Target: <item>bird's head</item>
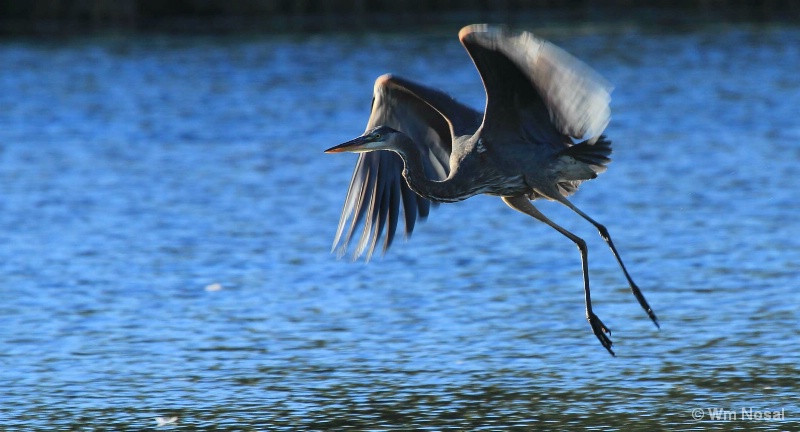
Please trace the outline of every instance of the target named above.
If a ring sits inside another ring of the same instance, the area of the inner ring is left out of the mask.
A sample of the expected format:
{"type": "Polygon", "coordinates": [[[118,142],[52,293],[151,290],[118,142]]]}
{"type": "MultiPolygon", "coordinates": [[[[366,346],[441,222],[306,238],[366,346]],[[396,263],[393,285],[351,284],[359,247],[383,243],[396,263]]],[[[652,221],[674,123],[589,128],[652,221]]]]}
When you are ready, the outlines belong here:
{"type": "Polygon", "coordinates": [[[325,153],[331,153],[348,152],[359,153],[380,150],[390,150],[394,149],[393,143],[397,137],[402,136],[402,133],[388,126],[379,126],[369,130],[357,138],[325,150],[325,153]]]}

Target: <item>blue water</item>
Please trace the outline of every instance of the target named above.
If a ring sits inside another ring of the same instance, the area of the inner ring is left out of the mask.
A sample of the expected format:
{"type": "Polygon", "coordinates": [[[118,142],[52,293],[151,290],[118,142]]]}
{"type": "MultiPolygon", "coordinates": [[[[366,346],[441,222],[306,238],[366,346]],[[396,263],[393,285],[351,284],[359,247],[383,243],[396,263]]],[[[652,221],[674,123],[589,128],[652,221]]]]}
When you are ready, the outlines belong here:
{"type": "Polygon", "coordinates": [[[593,336],[584,317],[579,255],[571,241],[489,196],[438,207],[407,243],[398,240],[388,254],[367,264],[336,260],[329,252],[355,156],[322,154],[323,149],[358,135],[366,124],[373,78],[390,71],[442,88],[477,108],[484,103],[479,78],[455,36],[457,29],[427,34],[252,38],[114,37],[58,41],[5,41],[0,44],[0,412],[2,430],[350,430],[707,429],[797,430],[800,417],[800,289],[800,225],[796,220],[800,154],[800,29],[741,26],[670,33],[592,29],[551,30],[544,35],[588,62],[616,85],[608,134],[614,142],[614,161],[605,175],[583,185],[572,202],[608,227],[631,272],[660,318],[662,330],[655,328],[633,298],[609,250],[589,224],[555,203],[541,203],[539,209],[589,242],[595,311],[611,329],[617,358],[609,356],[593,336]],[[782,411],[785,418],[771,421],[742,418],[741,410],[782,411]],[[710,409],[732,410],[738,417],[713,421],[710,409]],[[159,428],[156,418],[178,420],[159,428]]]}

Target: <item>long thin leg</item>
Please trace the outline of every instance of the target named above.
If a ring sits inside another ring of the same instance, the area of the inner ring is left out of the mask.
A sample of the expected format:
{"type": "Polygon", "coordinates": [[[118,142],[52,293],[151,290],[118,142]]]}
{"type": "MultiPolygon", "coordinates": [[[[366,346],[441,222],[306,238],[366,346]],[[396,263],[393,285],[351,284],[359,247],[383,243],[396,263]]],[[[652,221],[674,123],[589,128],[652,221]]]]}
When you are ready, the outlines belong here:
{"type": "Polygon", "coordinates": [[[631,291],[639,303],[657,327],[660,328],[657,318],[640,289],[632,279],[627,270],[611,239],[609,232],[606,228],[583,212],[562,196],[558,196],[556,199],[595,226],[603,240],[607,243],[623,272],[629,284],[631,291]]]}
{"type": "Polygon", "coordinates": [[[528,198],[524,196],[518,196],[516,197],[502,197],[503,201],[509,206],[514,209],[530,216],[550,226],[574,242],[577,246],[581,254],[582,270],[584,282],[586,317],[595,335],[612,356],[615,355],[611,348],[612,342],[608,336],[611,332],[593,312],[592,307],[589,282],[588,261],[588,248],[584,240],[561,227],[545,216],[535,208],[528,198]]]}

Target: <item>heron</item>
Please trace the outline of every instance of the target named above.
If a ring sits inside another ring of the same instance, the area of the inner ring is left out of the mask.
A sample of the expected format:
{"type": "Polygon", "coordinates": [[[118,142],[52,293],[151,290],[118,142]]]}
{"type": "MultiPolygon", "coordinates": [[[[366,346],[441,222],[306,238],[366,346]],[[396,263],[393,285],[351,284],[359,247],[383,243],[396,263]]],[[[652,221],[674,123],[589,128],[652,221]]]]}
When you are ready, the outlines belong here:
{"type": "Polygon", "coordinates": [[[610,161],[611,141],[602,134],[610,120],[610,83],[588,66],[559,47],[528,32],[495,25],[473,24],[461,29],[458,36],[478,71],[486,94],[484,113],[461,103],[442,91],[390,74],[379,76],[374,84],[371,112],[365,132],[356,138],[324,151],[328,153],[360,153],[348,189],[333,245],[342,256],[354,235],[361,232],[353,257],[365,256],[368,261],[382,238],[384,254],[392,244],[402,211],[406,237],[410,236],[417,220],[425,220],[434,204],[461,201],[478,194],[498,195],[509,207],[548,225],[576,244],[580,252],[584,292],[585,314],[593,333],[610,354],[614,356],[609,329],[593,311],[590,290],[587,243],[540,212],[531,202],[540,199],[555,201],[564,205],[594,226],[613,254],[634,296],[656,326],[660,328],[657,317],[626,268],[607,229],[568,200],[582,182],[593,179],[606,170],[610,161]]]}

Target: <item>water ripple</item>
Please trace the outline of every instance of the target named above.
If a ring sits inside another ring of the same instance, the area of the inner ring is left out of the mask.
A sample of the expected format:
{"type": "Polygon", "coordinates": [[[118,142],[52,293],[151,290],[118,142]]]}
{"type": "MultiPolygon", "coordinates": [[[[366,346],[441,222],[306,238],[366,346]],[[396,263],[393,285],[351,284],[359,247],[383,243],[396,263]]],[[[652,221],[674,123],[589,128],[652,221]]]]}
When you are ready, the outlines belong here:
{"type": "Polygon", "coordinates": [[[555,41],[590,62],[616,84],[610,131],[616,149],[610,171],[575,195],[575,203],[608,226],[629,266],[660,317],[662,330],[655,329],[633,299],[608,250],[591,228],[565,210],[544,202],[542,210],[589,241],[596,310],[611,328],[618,358],[610,358],[597,343],[584,321],[579,256],[567,239],[485,197],[439,207],[408,243],[399,242],[388,255],[369,264],[336,261],[328,252],[354,158],[324,156],[321,151],[364,130],[373,78],[389,70],[445,88],[476,107],[484,104],[479,79],[455,38],[431,34],[219,39],[175,37],[85,39],[56,44],[40,41],[3,41],[0,56],[8,72],[0,76],[0,273],[0,327],[0,401],[0,423],[5,429],[120,429],[174,428],[249,430],[631,429],[721,430],[731,424],[692,420],[692,409],[785,410],[786,422],[737,420],[735,426],[755,430],[787,429],[800,412],[796,395],[798,319],[796,282],[800,233],[794,212],[799,131],[794,95],[800,90],[800,33],[795,28],[734,28],[669,34],[640,32],[553,34],[555,41]]]}

